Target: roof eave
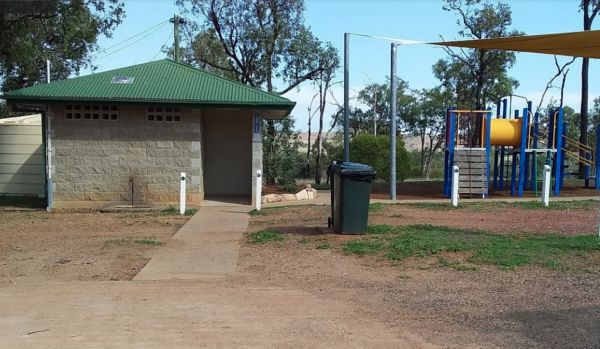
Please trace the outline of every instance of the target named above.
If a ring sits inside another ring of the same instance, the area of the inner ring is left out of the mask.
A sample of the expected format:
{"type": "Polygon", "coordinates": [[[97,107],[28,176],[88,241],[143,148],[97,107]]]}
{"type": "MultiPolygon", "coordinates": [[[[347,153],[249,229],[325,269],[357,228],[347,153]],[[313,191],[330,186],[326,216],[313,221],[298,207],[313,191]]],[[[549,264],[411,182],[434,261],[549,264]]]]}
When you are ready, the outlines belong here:
{"type": "Polygon", "coordinates": [[[179,100],[147,99],[134,99],[106,98],[92,97],[88,98],[60,97],[34,96],[1,95],[0,99],[4,99],[8,102],[16,102],[37,104],[44,103],[82,102],[95,102],[125,104],[146,104],[150,103],[157,104],[166,104],[195,107],[228,108],[237,108],[260,109],[271,111],[277,111],[280,113],[273,113],[273,119],[280,119],[288,116],[295,106],[295,102],[269,103],[261,102],[252,103],[244,102],[211,102],[201,101],[179,100]]]}

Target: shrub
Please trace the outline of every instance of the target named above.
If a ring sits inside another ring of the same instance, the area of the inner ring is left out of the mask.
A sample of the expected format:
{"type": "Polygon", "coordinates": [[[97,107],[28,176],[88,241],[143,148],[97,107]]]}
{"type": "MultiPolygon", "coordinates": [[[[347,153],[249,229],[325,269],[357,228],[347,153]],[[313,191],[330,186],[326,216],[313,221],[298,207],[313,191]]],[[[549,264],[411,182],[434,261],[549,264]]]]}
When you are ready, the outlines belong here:
{"type": "MultiPolygon", "coordinates": [[[[353,137],[350,144],[350,157],[353,162],[365,163],[373,166],[377,174],[377,178],[385,180],[389,180],[390,171],[389,154],[389,136],[385,135],[379,136],[375,136],[367,134],[360,134],[353,137]]],[[[411,167],[409,155],[404,146],[404,142],[398,137],[396,147],[396,175],[398,180],[403,181],[409,176],[411,167]]]]}

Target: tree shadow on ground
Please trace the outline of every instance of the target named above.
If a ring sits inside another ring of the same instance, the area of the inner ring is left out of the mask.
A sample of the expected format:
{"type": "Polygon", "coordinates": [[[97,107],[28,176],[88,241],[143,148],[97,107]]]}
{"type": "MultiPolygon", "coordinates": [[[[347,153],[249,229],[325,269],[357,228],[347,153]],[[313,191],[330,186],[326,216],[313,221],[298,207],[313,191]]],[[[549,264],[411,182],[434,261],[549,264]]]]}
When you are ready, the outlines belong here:
{"type": "Polygon", "coordinates": [[[529,311],[520,311],[509,313],[507,319],[521,326],[518,330],[544,348],[579,348],[600,349],[600,333],[597,328],[600,323],[600,306],[585,307],[555,310],[529,311]]]}

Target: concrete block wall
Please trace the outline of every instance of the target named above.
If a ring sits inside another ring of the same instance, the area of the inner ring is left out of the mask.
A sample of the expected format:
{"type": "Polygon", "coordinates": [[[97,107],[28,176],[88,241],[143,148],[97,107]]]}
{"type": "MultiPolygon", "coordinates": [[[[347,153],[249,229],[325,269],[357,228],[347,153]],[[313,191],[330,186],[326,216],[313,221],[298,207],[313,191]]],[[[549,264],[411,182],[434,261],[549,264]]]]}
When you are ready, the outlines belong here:
{"type": "Polygon", "coordinates": [[[117,105],[117,120],[68,119],[64,116],[74,111],[66,109],[66,105],[53,105],[50,110],[54,207],[100,207],[113,203],[131,203],[133,182],[133,204],[174,203],[179,201],[180,172],[186,172],[187,178],[186,194],[189,203],[198,203],[203,199],[202,138],[202,113],[199,109],[180,108],[180,121],[148,121],[148,105],[117,105]]]}

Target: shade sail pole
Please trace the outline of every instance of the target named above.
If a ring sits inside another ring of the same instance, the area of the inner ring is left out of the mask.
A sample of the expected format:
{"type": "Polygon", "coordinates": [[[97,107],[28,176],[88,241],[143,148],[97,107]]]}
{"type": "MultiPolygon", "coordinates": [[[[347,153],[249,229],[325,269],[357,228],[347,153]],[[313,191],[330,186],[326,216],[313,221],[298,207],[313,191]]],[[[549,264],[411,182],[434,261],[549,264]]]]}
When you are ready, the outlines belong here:
{"type": "Polygon", "coordinates": [[[390,117],[390,189],[390,199],[394,201],[396,200],[396,116],[397,86],[396,76],[397,54],[397,43],[391,43],[391,69],[390,73],[391,85],[391,97],[390,104],[391,108],[390,117]]]}
{"type": "Polygon", "coordinates": [[[349,41],[350,33],[344,33],[344,108],[343,113],[344,119],[343,123],[344,133],[344,161],[350,161],[349,144],[349,41]]]}

